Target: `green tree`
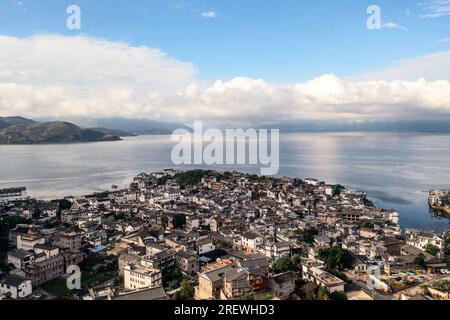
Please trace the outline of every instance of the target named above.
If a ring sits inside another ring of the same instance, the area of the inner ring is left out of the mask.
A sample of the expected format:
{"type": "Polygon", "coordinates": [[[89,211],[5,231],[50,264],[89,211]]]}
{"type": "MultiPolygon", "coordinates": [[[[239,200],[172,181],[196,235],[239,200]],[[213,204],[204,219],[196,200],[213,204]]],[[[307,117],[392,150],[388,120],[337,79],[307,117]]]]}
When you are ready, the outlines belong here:
{"type": "Polygon", "coordinates": [[[184,279],[186,280],[182,280],[180,284],[180,289],[175,295],[175,300],[192,300],[195,291],[193,283],[191,281],[184,279]]]}
{"type": "Polygon", "coordinates": [[[304,242],[308,243],[312,243],[314,242],[314,238],[317,234],[318,236],[318,230],[314,228],[306,228],[302,233],[302,237],[304,242]]]}
{"type": "Polygon", "coordinates": [[[274,273],[277,274],[289,271],[297,271],[299,268],[300,261],[300,257],[297,255],[290,256],[292,257],[286,256],[282,257],[273,262],[271,268],[274,273]]]}
{"type": "Polygon", "coordinates": [[[218,246],[221,248],[232,248],[232,244],[224,240],[221,239],[217,241],[218,246]]]}
{"type": "Polygon", "coordinates": [[[440,250],[438,247],[432,244],[428,244],[427,246],[426,244],[425,251],[428,253],[434,256],[438,254],[440,250]]]}
{"type": "Polygon", "coordinates": [[[186,222],[186,215],[182,214],[175,214],[172,221],[173,227],[176,229],[181,229],[185,226],[186,222]]]}
{"type": "Polygon", "coordinates": [[[240,296],[240,300],[242,300],[249,301],[254,300],[254,296],[250,294],[244,294],[240,296]]]}
{"type": "Polygon", "coordinates": [[[166,214],[163,214],[161,217],[161,223],[165,228],[168,224],[168,218],[166,214]]]}
{"type": "Polygon", "coordinates": [[[374,223],[372,221],[363,219],[359,222],[359,226],[360,228],[373,229],[374,227],[374,223]]]}
{"type": "Polygon", "coordinates": [[[319,260],[325,261],[327,265],[327,269],[330,270],[343,269],[348,267],[350,259],[348,251],[343,249],[339,246],[325,249],[320,249],[318,253],[319,260]]]}
{"type": "Polygon", "coordinates": [[[316,298],[316,300],[328,300],[328,295],[326,287],[322,286],[320,286],[317,293],[316,298]]]}
{"type": "Polygon", "coordinates": [[[348,300],[347,295],[346,296],[345,292],[334,292],[330,294],[329,293],[329,298],[332,300],[348,300]]]}
{"type": "Polygon", "coordinates": [[[426,268],[426,264],[425,257],[423,254],[421,254],[414,259],[414,263],[415,265],[420,267],[422,268],[426,268]]]}
{"type": "Polygon", "coordinates": [[[344,186],[337,184],[339,185],[334,185],[332,188],[332,193],[333,197],[341,194],[341,193],[345,188],[344,186]]]}

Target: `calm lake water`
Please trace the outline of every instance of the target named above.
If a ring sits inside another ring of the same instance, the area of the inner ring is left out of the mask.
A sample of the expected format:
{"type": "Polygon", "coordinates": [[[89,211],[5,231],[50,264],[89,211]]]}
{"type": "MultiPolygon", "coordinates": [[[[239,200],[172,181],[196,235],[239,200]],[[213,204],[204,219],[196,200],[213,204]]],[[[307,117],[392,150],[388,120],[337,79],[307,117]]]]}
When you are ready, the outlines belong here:
{"type": "MultiPolygon", "coordinates": [[[[413,227],[431,229],[439,232],[450,228],[449,219],[433,218],[428,211],[427,200],[429,190],[436,188],[450,188],[450,134],[385,133],[294,133],[280,135],[280,175],[304,178],[311,177],[364,190],[378,206],[397,209],[401,214],[402,227],[413,227]]],[[[169,136],[141,136],[123,139],[123,141],[80,144],[16,146],[0,146],[0,188],[15,186],[26,186],[31,196],[48,199],[70,195],[79,195],[109,189],[112,184],[126,186],[136,174],[171,167],[170,153],[173,145],[169,136]]],[[[259,173],[259,167],[251,166],[213,167],[218,170],[233,170],[252,173],[259,173]]],[[[183,167],[189,169],[195,167],[183,167]]]]}

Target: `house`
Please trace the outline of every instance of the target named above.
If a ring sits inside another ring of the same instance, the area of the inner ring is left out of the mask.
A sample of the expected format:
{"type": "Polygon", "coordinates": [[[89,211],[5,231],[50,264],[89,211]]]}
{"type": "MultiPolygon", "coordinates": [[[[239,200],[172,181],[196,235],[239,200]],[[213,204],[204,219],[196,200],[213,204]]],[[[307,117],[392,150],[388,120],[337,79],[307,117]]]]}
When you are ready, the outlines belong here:
{"type": "Polygon", "coordinates": [[[432,232],[422,231],[424,230],[407,229],[405,232],[406,243],[422,250],[426,250],[427,245],[431,245],[435,246],[441,250],[444,248],[444,239],[437,235],[432,232]]]}
{"type": "Polygon", "coordinates": [[[349,262],[352,273],[356,275],[363,274],[367,273],[368,268],[368,264],[364,261],[366,260],[365,256],[359,256],[355,254],[350,252],[349,255],[349,262]]]}
{"type": "Polygon", "coordinates": [[[119,274],[120,276],[124,276],[124,270],[125,266],[131,265],[134,264],[139,264],[141,260],[141,257],[137,255],[127,254],[121,254],[118,259],[118,264],[119,274]]]}
{"type": "Polygon", "coordinates": [[[35,256],[36,255],[32,252],[21,249],[15,249],[10,251],[9,251],[7,255],[7,260],[8,264],[10,264],[14,265],[17,269],[22,269],[26,266],[34,262],[35,256]]]}
{"type": "Polygon", "coordinates": [[[363,238],[370,239],[374,239],[378,234],[378,233],[375,229],[371,228],[367,228],[361,227],[360,230],[360,236],[363,238]]]}
{"type": "Polygon", "coordinates": [[[241,237],[241,243],[244,250],[248,252],[255,253],[257,252],[259,246],[263,244],[263,238],[254,232],[249,231],[244,233],[243,233],[241,237]]]}
{"type": "Polygon", "coordinates": [[[64,258],[62,255],[58,255],[38,262],[37,261],[25,267],[24,271],[28,278],[32,280],[33,285],[39,285],[54,279],[63,275],[64,273],[64,266],[65,268],[64,258]]]}
{"type": "Polygon", "coordinates": [[[147,256],[143,257],[141,263],[145,266],[152,268],[162,270],[160,271],[164,273],[173,271],[176,265],[176,258],[175,260],[176,251],[172,249],[166,249],[151,256],[147,256]]]}
{"type": "Polygon", "coordinates": [[[260,246],[259,252],[265,255],[266,257],[271,258],[276,258],[284,256],[290,255],[291,251],[291,243],[289,242],[270,242],[263,245],[265,246],[260,246]]]}
{"type": "Polygon", "coordinates": [[[268,284],[268,291],[275,297],[282,299],[287,299],[295,290],[295,281],[296,277],[294,272],[291,271],[276,275],[269,279],[268,284]]]}
{"type": "MultiPolygon", "coordinates": [[[[57,247],[44,244],[37,244],[34,249],[34,250],[38,257],[42,254],[45,255],[44,259],[49,259],[58,256],[60,252],[59,248],[57,247]]],[[[39,257],[35,260],[39,261],[39,257]]]]}
{"type": "Polygon", "coordinates": [[[240,268],[231,268],[224,274],[223,283],[223,288],[220,293],[220,298],[223,300],[233,300],[240,299],[241,296],[246,295],[252,294],[252,287],[248,277],[248,273],[244,269],[240,268]]]}
{"type": "Polygon", "coordinates": [[[124,268],[124,286],[125,290],[133,290],[146,288],[153,287],[157,287],[162,285],[162,275],[161,270],[147,267],[142,265],[136,265],[126,265],[124,268]]]}
{"type": "Polygon", "coordinates": [[[243,268],[248,274],[249,281],[252,288],[252,293],[257,294],[262,293],[267,291],[268,283],[269,264],[269,260],[265,258],[260,259],[246,260],[237,262],[239,266],[243,268]]]}
{"type": "Polygon", "coordinates": [[[344,292],[344,288],[345,282],[337,277],[322,269],[322,266],[315,265],[311,264],[303,264],[302,267],[302,277],[307,280],[313,282],[319,286],[325,287],[328,293],[340,292],[344,292]]]}
{"type": "Polygon", "coordinates": [[[56,246],[60,248],[60,249],[67,250],[70,252],[79,252],[81,247],[83,233],[81,232],[72,231],[68,231],[66,232],[62,232],[56,235],[53,242],[56,246]]]}
{"type": "Polygon", "coordinates": [[[32,294],[33,289],[32,288],[32,280],[20,276],[14,275],[7,275],[0,280],[0,293],[7,295],[10,294],[12,299],[17,299],[24,298],[32,294]]]}
{"type": "Polygon", "coordinates": [[[192,275],[196,273],[199,269],[199,263],[198,258],[194,256],[183,251],[180,251],[176,253],[176,265],[181,272],[185,275],[192,275]]]}
{"type": "Polygon", "coordinates": [[[212,239],[211,238],[207,238],[205,239],[201,239],[196,242],[197,253],[200,255],[207,253],[211,251],[214,251],[216,248],[212,239]]]}
{"type": "Polygon", "coordinates": [[[195,300],[212,300],[220,298],[220,292],[223,287],[223,279],[226,273],[230,271],[232,267],[228,265],[221,265],[216,268],[200,273],[198,277],[198,284],[195,288],[195,292],[194,297],[195,300]]]}
{"type": "Polygon", "coordinates": [[[127,233],[133,233],[138,231],[144,228],[145,227],[145,223],[143,222],[134,222],[136,223],[132,223],[126,226],[124,230],[127,233]]]}
{"type": "Polygon", "coordinates": [[[18,234],[17,237],[17,249],[21,249],[29,251],[33,251],[35,246],[38,244],[45,244],[46,241],[44,236],[39,234],[18,234]]]}

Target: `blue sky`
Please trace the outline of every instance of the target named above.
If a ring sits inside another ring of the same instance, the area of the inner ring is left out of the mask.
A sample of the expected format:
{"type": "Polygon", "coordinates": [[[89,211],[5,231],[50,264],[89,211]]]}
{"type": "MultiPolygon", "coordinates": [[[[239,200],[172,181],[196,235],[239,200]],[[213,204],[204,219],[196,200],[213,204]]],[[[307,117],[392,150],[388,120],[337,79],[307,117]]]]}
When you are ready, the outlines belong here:
{"type": "Polygon", "coordinates": [[[420,17],[427,12],[419,4],[427,0],[342,0],[338,1],[322,0],[137,0],[130,1],[115,0],[0,0],[0,34],[23,37],[46,33],[66,35],[82,34],[109,40],[124,41],[134,46],[147,46],[160,49],[179,60],[191,62],[197,70],[197,77],[206,80],[224,79],[239,76],[258,78],[279,83],[302,81],[327,73],[343,76],[355,75],[368,70],[383,68],[398,60],[450,49],[450,15],[433,18],[420,17]],[[366,27],[366,9],[371,3],[381,7],[382,23],[395,23],[407,29],[386,29],[369,31],[366,27]],[[82,31],[69,31],[65,26],[67,16],[66,9],[69,4],[79,5],[82,13],[82,31]],[[215,12],[215,18],[202,17],[203,12],[215,12]]]}
{"type": "Polygon", "coordinates": [[[450,119],[450,0],[173,0],[0,0],[0,115],[45,116],[123,116],[189,123],[197,119],[220,124],[260,124],[299,120],[351,120],[450,119]],[[69,30],[66,26],[68,5],[78,5],[81,10],[81,30],[69,30]],[[381,11],[381,29],[372,31],[367,28],[367,7],[377,5],[381,11]]]}

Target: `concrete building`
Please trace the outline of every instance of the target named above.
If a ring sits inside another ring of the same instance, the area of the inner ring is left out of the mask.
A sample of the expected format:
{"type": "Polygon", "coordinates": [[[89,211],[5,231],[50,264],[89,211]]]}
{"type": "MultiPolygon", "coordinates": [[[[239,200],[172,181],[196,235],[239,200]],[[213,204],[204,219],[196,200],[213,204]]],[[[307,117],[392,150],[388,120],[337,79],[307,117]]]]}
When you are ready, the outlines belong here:
{"type": "Polygon", "coordinates": [[[21,249],[29,251],[33,251],[35,246],[38,244],[45,244],[45,237],[39,234],[18,234],[17,237],[17,249],[21,249]]]}
{"type": "Polygon", "coordinates": [[[162,285],[162,275],[160,270],[139,265],[126,265],[124,268],[124,284],[125,290],[133,290],[153,287],[157,287],[162,285]]]}
{"type": "Polygon", "coordinates": [[[2,279],[0,281],[0,293],[8,295],[9,293],[12,299],[17,299],[24,298],[32,294],[33,289],[32,288],[32,281],[28,279],[15,275],[7,275],[2,279]]]}

